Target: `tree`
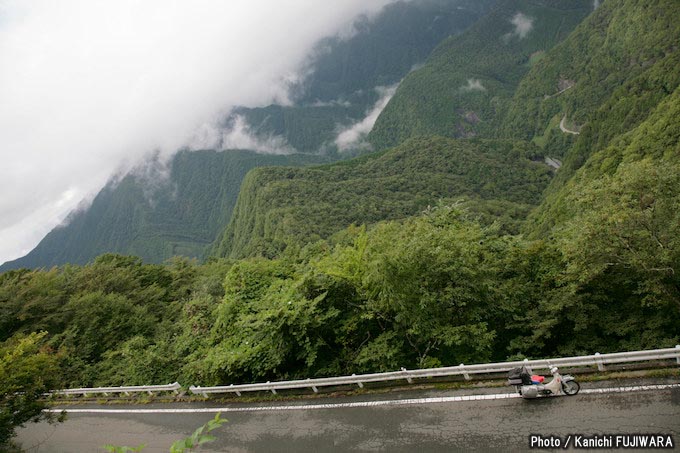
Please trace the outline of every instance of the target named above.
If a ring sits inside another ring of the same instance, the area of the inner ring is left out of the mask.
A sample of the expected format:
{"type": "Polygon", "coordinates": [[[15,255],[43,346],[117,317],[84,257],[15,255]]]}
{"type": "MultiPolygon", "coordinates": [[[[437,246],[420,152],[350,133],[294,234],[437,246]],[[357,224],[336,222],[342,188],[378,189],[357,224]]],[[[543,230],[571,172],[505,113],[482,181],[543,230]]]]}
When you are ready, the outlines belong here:
{"type": "Polygon", "coordinates": [[[58,376],[57,357],[42,345],[46,332],[34,333],[27,336],[16,336],[0,344],[0,447],[6,446],[14,434],[15,427],[21,426],[28,421],[38,421],[46,416],[41,412],[45,406],[43,400],[44,393],[57,387],[59,383],[58,376]]]}

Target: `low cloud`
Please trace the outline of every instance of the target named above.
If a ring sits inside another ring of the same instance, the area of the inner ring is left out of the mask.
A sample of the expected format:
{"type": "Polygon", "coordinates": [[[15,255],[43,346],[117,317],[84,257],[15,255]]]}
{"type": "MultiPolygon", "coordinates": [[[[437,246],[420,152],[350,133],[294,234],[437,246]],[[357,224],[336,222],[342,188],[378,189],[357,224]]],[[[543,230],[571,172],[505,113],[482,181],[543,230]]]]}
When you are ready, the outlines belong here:
{"type": "Polygon", "coordinates": [[[511,33],[504,35],[504,39],[507,41],[513,37],[517,36],[520,40],[525,38],[529,34],[533,28],[534,19],[520,12],[519,12],[514,15],[510,21],[515,28],[511,33]]]}
{"type": "Polygon", "coordinates": [[[594,10],[598,9],[601,3],[600,0],[593,0],[593,10],[594,10]]]}
{"type": "Polygon", "coordinates": [[[219,127],[212,123],[204,123],[199,129],[186,146],[191,150],[216,149],[221,150],[248,150],[266,154],[291,154],[297,151],[287,143],[284,137],[272,135],[264,137],[252,130],[245,118],[241,115],[236,114],[231,117],[227,126],[219,127]]]}
{"type": "Polygon", "coordinates": [[[461,86],[460,90],[464,92],[480,91],[482,92],[486,91],[486,88],[482,85],[481,80],[477,79],[468,79],[467,81],[467,85],[461,86]]]}
{"type": "Polygon", "coordinates": [[[351,149],[365,149],[369,146],[365,139],[368,134],[372,129],[379,116],[391,99],[396,91],[398,84],[387,87],[377,87],[376,90],[379,93],[380,97],[371,110],[367,112],[366,117],[362,120],[339,132],[335,140],[336,145],[340,151],[347,151],[351,149]]]}
{"type": "Polygon", "coordinates": [[[347,108],[351,106],[351,102],[343,99],[336,99],[338,100],[325,101],[317,100],[313,103],[309,104],[310,107],[343,107],[347,108]]]}
{"type": "MultiPolygon", "coordinates": [[[[237,105],[252,107],[289,102],[288,88],[304,77],[304,63],[317,42],[326,35],[351,35],[352,23],[361,14],[373,15],[392,0],[344,0],[340,2],[321,2],[310,0],[197,0],[193,3],[176,0],[117,1],[47,0],[0,0],[0,157],[0,262],[21,256],[35,246],[40,239],[84,199],[97,192],[121,168],[133,168],[142,157],[155,150],[165,157],[200,136],[207,142],[210,131],[200,129],[223,119],[237,105]]],[[[248,141],[247,130],[236,128],[223,141],[243,144],[248,141]]],[[[261,149],[274,149],[266,143],[261,149]]]]}
{"type": "Polygon", "coordinates": [[[221,134],[221,141],[219,147],[224,150],[231,149],[245,149],[268,154],[290,154],[297,151],[289,145],[283,137],[275,136],[259,137],[251,130],[242,116],[236,115],[231,128],[221,134]]]}

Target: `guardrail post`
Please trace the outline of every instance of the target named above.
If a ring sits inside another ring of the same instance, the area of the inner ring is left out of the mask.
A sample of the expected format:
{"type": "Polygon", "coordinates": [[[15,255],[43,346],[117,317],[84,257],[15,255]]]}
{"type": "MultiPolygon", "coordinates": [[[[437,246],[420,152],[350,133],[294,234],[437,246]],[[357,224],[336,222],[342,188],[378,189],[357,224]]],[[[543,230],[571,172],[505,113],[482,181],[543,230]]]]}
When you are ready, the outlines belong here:
{"type": "Polygon", "coordinates": [[[193,385],[188,389],[194,394],[198,394],[200,393],[203,397],[207,398],[208,397],[207,393],[203,392],[201,392],[201,386],[193,386],[193,385]]]}
{"type": "Polygon", "coordinates": [[[605,367],[601,359],[599,358],[600,354],[601,353],[597,352],[594,355],[596,356],[595,361],[597,365],[598,369],[598,371],[605,371],[605,367]]]}
{"type": "MultiPolygon", "coordinates": [[[[270,389],[272,393],[276,395],[277,393],[275,389],[273,388],[271,389],[270,389]]],[[[265,382],[268,384],[270,384],[270,381],[265,382]]]]}
{"type": "MultiPolygon", "coordinates": [[[[235,390],[236,395],[239,397],[241,396],[241,392],[237,390],[236,392],[235,390]]],[[[233,387],[234,386],[233,382],[231,385],[230,383],[230,387],[233,387]]]]}
{"type": "MultiPolygon", "coordinates": [[[[413,381],[411,377],[407,375],[407,377],[406,378],[408,383],[411,384],[413,383],[413,381]]],[[[405,367],[401,367],[401,371],[405,373],[405,374],[409,372],[408,371],[405,367]]]]}
{"type": "MultiPolygon", "coordinates": [[[[318,393],[318,388],[316,386],[312,385],[311,387],[314,392],[314,393],[318,393]]],[[[307,378],[308,381],[312,379],[311,378],[307,378]]]]}
{"type": "Polygon", "coordinates": [[[528,365],[529,360],[530,359],[526,358],[522,361],[524,361],[524,366],[530,374],[533,374],[533,372],[532,368],[528,365]]]}
{"type": "Polygon", "coordinates": [[[466,372],[465,367],[465,366],[462,362],[459,366],[461,369],[463,373],[465,380],[469,380],[471,379],[470,375],[466,372]]]}
{"type": "Polygon", "coordinates": [[[680,345],[676,345],[675,347],[677,351],[676,361],[680,366],[680,345]]]}
{"type": "MultiPolygon", "coordinates": [[[[361,388],[363,388],[364,387],[363,383],[359,382],[357,382],[357,385],[361,388]]],[[[356,377],[356,373],[355,375],[353,372],[352,377],[356,377]]]]}

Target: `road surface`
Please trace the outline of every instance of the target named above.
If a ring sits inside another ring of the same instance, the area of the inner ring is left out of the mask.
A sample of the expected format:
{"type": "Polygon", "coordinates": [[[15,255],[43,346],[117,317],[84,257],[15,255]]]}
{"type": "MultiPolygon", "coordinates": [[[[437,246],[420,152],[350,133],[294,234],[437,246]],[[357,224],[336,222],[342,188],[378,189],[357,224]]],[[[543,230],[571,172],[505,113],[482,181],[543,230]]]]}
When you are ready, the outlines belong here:
{"type": "Polygon", "coordinates": [[[568,129],[566,126],[566,119],[567,119],[566,115],[564,115],[559,124],[560,130],[564,133],[570,134],[573,135],[580,135],[580,132],[573,130],[568,129]]]}
{"type": "Polygon", "coordinates": [[[563,440],[569,435],[660,433],[671,435],[676,445],[680,438],[680,385],[674,380],[648,382],[614,381],[582,384],[582,393],[572,397],[556,397],[530,401],[514,397],[509,387],[455,391],[408,391],[350,398],[326,398],[307,401],[250,404],[179,404],[128,406],[73,406],[68,420],[60,425],[34,424],[20,430],[18,439],[28,452],[80,452],[105,451],[98,447],[108,443],[132,446],[147,443],[146,453],[166,451],[173,441],[186,436],[209,419],[220,409],[228,411],[221,414],[230,421],[216,431],[217,441],[206,445],[202,452],[286,452],[351,451],[430,452],[472,450],[497,451],[527,451],[531,434],[559,436],[563,440]],[[640,384],[654,384],[662,387],[634,387],[640,384]],[[109,411],[104,413],[92,413],[93,409],[109,411]]]}

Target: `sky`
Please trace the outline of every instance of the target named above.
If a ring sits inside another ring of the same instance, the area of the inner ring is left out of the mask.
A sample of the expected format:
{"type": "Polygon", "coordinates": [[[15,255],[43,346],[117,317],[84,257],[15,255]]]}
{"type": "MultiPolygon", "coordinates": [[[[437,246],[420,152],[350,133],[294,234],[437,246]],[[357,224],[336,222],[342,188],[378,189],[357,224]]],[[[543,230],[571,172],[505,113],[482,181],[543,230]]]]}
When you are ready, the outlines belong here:
{"type": "Polygon", "coordinates": [[[165,0],[0,0],[0,263],[25,255],[72,210],[93,197],[113,175],[130,168],[155,151],[167,157],[181,147],[199,142],[232,107],[240,105],[251,107],[289,103],[287,88],[305,76],[305,62],[318,39],[329,35],[351,36],[352,23],[359,14],[373,15],[392,0],[234,0],[224,1],[202,0],[185,1],[165,0]]]}

